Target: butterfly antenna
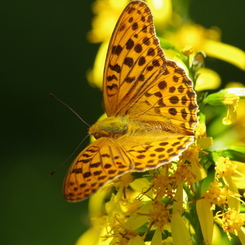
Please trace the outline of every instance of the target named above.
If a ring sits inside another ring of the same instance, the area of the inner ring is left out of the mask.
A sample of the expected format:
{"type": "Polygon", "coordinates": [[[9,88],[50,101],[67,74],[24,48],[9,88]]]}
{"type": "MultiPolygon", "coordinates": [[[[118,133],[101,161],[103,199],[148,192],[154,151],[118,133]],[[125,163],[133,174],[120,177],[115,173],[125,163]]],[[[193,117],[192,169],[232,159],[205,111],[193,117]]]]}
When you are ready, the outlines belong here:
{"type": "Polygon", "coordinates": [[[48,175],[51,176],[61,167],[71,158],[81,145],[89,135],[87,135],[79,144],[76,148],[65,161],[61,164],[54,170],[48,175]]]}
{"type": "Polygon", "coordinates": [[[66,107],[71,111],[85,124],[90,127],[90,125],[80,117],[78,113],[75,111],[69,106],[64,102],[54,95],[55,94],[50,93],[49,95],[53,98],[55,99],[66,107]]]}

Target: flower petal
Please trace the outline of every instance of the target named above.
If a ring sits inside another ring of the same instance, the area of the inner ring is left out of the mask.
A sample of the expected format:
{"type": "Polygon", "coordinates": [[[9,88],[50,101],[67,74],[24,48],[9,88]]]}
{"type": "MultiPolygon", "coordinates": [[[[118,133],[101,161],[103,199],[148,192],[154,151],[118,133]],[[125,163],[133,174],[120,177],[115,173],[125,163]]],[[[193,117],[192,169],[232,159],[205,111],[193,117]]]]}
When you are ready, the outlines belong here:
{"type": "Polygon", "coordinates": [[[126,244],[131,245],[137,245],[135,244],[140,245],[145,245],[145,243],[142,237],[138,236],[136,236],[132,238],[131,237],[128,243],[126,244]]]}
{"type": "Polygon", "coordinates": [[[157,245],[162,244],[162,232],[160,228],[158,226],[157,229],[156,229],[152,239],[151,245],[157,245]]]}
{"type": "Polygon", "coordinates": [[[206,41],[203,45],[203,49],[207,54],[208,55],[215,57],[228,62],[238,67],[243,70],[245,70],[245,52],[236,47],[223,43],[211,40],[206,40],[206,41]]]}
{"type": "Polygon", "coordinates": [[[205,244],[212,244],[213,230],[213,215],[211,210],[211,206],[210,202],[205,199],[201,199],[196,202],[196,207],[199,220],[201,227],[202,232],[205,242],[205,244]]]}
{"type": "Polygon", "coordinates": [[[174,245],[192,245],[192,242],[191,237],[185,223],[181,217],[179,213],[175,213],[172,215],[171,226],[173,242],[174,245]]]}

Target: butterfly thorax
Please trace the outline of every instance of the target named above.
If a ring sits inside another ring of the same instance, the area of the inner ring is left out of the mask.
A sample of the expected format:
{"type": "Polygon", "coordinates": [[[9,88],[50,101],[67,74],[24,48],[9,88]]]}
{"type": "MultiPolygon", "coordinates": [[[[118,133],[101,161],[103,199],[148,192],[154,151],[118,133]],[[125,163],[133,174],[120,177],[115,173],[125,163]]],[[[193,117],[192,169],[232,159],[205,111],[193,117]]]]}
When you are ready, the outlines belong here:
{"type": "Polygon", "coordinates": [[[129,120],[123,117],[108,117],[104,119],[99,121],[92,125],[89,129],[89,134],[94,136],[97,139],[101,137],[106,137],[115,138],[115,139],[127,133],[128,128],[129,120]]]}

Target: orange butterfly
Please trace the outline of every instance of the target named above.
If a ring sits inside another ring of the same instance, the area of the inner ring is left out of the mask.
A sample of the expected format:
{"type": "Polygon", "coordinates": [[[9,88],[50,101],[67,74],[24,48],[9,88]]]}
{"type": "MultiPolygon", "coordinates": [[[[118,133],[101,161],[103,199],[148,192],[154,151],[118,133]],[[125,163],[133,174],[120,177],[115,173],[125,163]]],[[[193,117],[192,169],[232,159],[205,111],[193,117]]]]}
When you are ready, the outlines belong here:
{"type": "Polygon", "coordinates": [[[197,110],[196,95],[193,89],[192,81],[187,77],[183,69],[174,62],[166,59],[157,39],[153,23],[153,17],[148,6],[143,1],[132,1],[125,8],[117,23],[111,38],[105,63],[103,82],[103,93],[105,110],[108,117],[95,123],[89,130],[89,134],[94,136],[97,140],[92,143],[79,154],[70,167],[64,182],[64,196],[69,201],[80,201],[95,193],[101,186],[128,172],[141,172],[156,168],[171,161],[182,153],[194,140],[194,129],[197,123],[197,110]]]}

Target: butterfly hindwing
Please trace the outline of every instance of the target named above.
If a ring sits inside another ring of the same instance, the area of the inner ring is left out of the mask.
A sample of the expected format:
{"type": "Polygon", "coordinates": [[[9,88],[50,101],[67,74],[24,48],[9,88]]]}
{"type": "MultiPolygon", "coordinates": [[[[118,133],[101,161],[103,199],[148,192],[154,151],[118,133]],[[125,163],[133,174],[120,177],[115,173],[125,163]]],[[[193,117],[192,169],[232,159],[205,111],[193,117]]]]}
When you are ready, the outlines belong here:
{"type": "Polygon", "coordinates": [[[176,160],[180,153],[187,149],[190,144],[194,142],[194,136],[178,135],[174,135],[170,133],[163,133],[155,136],[148,135],[148,137],[144,136],[131,136],[127,135],[123,137],[118,140],[121,145],[125,150],[130,158],[133,165],[132,171],[138,172],[145,171],[152,169],[155,169],[174,160],[176,160]]]}
{"type": "Polygon", "coordinates": [[[195,127],[198,120],[197,117],[197,111],[198,107],[196,101],[196,95],[193,90],[193,86],[192,82],[186,75],[183,69],[178,66],[175,62],[168,60],[166,62],[166,67],[164,73],[157,79],[152,83],[151,87],[147,88],[142,96],[138,99],[136,103],[132,104],[128,111],[128,115],[133,115],[134,118],[141,116],[141,118],[149,118],[153,121],[159,121],[166,124],[166,126],[176,126],[176,131],[185,130],[181,133],[188,132],[192,132],[195,127]]]}
{"type": "Polygon", "coordinates": [[[76,159],[73,162],[68,171],[66,178],[65,178],[63,190],[65,198],[70,201],[78,201],[84,199],[88,197],[94,193],[107,182],[115,178],[120,176],[130,170],[132,164],[130,159],[122,147],[118,144],[116,140],[109,138],[100,138],[92,143],[80,153],[76,159]]]}

